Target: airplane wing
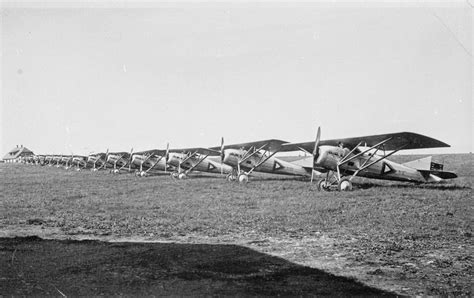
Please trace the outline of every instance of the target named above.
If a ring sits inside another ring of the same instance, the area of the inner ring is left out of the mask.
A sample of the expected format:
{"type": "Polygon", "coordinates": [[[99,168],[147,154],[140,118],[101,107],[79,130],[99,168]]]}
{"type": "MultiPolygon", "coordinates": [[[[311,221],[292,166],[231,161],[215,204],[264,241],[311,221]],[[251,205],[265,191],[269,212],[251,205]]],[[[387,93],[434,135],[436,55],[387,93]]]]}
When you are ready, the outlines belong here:
{"type": "Polygon", "coordinates": [[[213,156],[218,156],[220,155],[220,151],[212,148],[207,148],[198,147],[194,148],[186,148],[174,149],[170,149],[169,152],[182,153],[196,153],[204,155],[213,156]]]}
{"type": "Polygon", "coordinates": [[[129,156],[130,154],[130,152],[110,152],[107,154],[112,155],[116,155],[129,156]]]}
{"type": "MultiPolygon", "coordinates": [[[[281,148],[282,144],[288,143],[288,142],[280,140],[274,139],[270,139],[268,140],[264,140],[252,142],[243,143],[237,144],[226,145],[225,144],[224,149],[248,149],[253,147],[258,148],[256,149],[261,148],[272,152],[277,151],[281,148]]],[[[220,151],[221,147],[212,147],[209,149],[213,150],[220,151]]]]}
{"type": "MultiPolygon", "coordinates": [[[[341,141],[345,147],[352,149],[361,143],[361,146],[370,147],[375,145],[385,140],[391,139],[384,144],[384,149],[390,151],[399,149],[403,146],[402,150],[412,149],[433,148],[446,147],[450,147],[448,144],[432,138],[422,135],[410,132],[402,132],[398,133],[393,133],[358,137],[326,140],[321,140],[319,145],[328,145],[337,146],[341,141]]],[[[283,152],[303,150],[308,152],[312,152],[314,147],[314,141],[310,141],[308,142],[283,144],[280,150],[283,152]]]]}
{"type": "Polygon", "coordinates": [[[153,149],[149,150],[136,152],[132,153],[135,155],[151,155],[164,156],[166,154],[166,150],[160,149],[153,149]]]}

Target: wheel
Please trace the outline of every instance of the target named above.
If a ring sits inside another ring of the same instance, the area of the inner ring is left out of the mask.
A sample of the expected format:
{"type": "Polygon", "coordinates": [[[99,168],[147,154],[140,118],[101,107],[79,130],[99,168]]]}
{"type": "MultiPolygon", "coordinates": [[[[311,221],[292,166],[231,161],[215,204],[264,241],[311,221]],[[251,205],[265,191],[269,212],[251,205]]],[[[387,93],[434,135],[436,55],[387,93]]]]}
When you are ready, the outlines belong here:
{"type": "Polygon", "coordinates": [[[178,179],[182,180],[187,178],[186,174],[185,173],[181,173],[178,175],[178,179]]]}
{"type": "Polygon", "coordinates": [[[348,179],[350,178],[343,178],[339,181],[338,185],[338,189],[341,191],[351,191],[353,187],[352,186],[352,182],[348,179]]]}
{"type": "Polygon", "coordinates": [[[231,174],[228,174],[226,178],[227,181],[232,182],[236,180],[236,179],[235,175],[231,174]]]}
{"type": "Polygon", "coordinates": [[[248,179],[248,175],[244,174],[240,174],[238,177],[239,184],[240,183],[248,183],[249,177],[248,179]]]}
{"type": "Polygon", "coordinates": [[[327,181],[326,179],[323,179],[319,180],[319,181],[317,185],[318,190],[321,191],[328,191],[330,190],[330,186],[327,181]]]}

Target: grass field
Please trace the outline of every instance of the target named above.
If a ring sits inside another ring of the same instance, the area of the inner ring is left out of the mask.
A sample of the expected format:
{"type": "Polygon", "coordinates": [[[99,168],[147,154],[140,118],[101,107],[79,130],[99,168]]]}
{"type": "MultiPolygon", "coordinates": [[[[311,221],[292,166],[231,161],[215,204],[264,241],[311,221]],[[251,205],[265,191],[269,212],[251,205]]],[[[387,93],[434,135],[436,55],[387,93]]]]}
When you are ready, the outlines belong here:
{"type": "MultiPolygon", "coordinates": [[[[368,295],[397,294],[472,295],[472,222],[474,217],[472,200],[473,172],[472,154],[437,156],[446,163],[445,169],[457,172],[460,177],[447,184],[419,186],[409,184],[360,179],[354,192],[318,192],[315,185],[294,178],[258,175],[247,185],[229,183],[218,176],[198,175],[184,181],[176,181],[165,175],[139,179],[131,175],[67,171],[62,169],[15,164],[1,164],[0,248],[1,272],[0,294],[89,294],[112,293],[209,294],[291,295],[302,294],[355,294],[368,295]],[[56,240],[52,242],[34,238],[11,238],[34,235],[56,240]],[[94,276],[100,283],[84,282],[77,286],[78,280],[91,280],[94,276]],[[40,273],[48,267],[57,268],[48,275],[40,273]],[[94,242],[70,241],[83,239],[107,240],[94,242]],[[108,268],[117,274],[103,277],[108,268]],[[211,254],[204,244],[213,246],[211,254]],[[157,255],[166,259],[157,263],[157,255]],[[96,264],[97,269],[91,269],[91,264],[96,264]],[[151,278],[155,271],[160,276],[151,278]]],[[[409,157],[398,156],[392,159],[402,161],[409,157]]]]}

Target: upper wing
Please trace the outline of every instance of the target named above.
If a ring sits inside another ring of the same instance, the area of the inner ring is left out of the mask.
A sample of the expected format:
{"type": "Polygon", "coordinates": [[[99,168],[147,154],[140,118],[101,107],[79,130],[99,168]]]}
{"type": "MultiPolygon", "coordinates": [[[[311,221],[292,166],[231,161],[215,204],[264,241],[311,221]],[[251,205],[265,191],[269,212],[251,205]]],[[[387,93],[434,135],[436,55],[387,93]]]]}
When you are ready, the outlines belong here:
{"type": "Polygon", "coordinates": [[[138,152],[134,152],[133,154],[142,155],[151,155],[164,156],[166,154],[166,150],[158,149],[152,149],[150,150],[142,151],[138,152]]]}
{"type": "MultiPolygon", "coordinates": [[[[450,147],[448,144],[432,138],[422,135],[410,132],[402,132],[398,133],[375,135],[358,137],[327,140],[321,140],[319,145],[328,145],[337,146],[341,141],[344,146],[351,149],[361,143],[361,146],[371,147],[385,140],[389,139],[384,145],[384,149],[390,151],[402,148],[403,150],[412,149],[432,148],[445,147],[450,147]]],[[[295,143],[289,143],[282,145],[281,151],[293,151],[304,150],[312,153],[314,146],[314,141],[309,142],[295,143]]]]}
{"type": "Polygon", "coordinates": [[[117,155],[126,156],[130,155],[130,152],[110,152],[107,154],[112,155],[117,155]]]}
{"type": "MultiPolygon", "coordinates": [[[[254,147],[257,149],[261,148],[270,151],[276,151],[280,150],[281,146],[286,143],[288,143],[288,142],[280,140],[274,139],[270,139],[268,140],[264,140],[252,142],[243,143],[237,144],[226,145],[225,144],[224,149],[244,149],[246,150],[251,148],[254,147]]],[[[215,150],[220,151],[220,147],[212,147],[211,150],[215,150]]]]}
{"type": "Polygon", "coordinates": [[[219,150],[216,150],[212,148],[207,148],[197,147],[195,148],[188,148],[174,149],[170,149],[169,152],[188,153],[196,153],[204,155],[213,156],[219,156],[220,154],[219,150]]]}

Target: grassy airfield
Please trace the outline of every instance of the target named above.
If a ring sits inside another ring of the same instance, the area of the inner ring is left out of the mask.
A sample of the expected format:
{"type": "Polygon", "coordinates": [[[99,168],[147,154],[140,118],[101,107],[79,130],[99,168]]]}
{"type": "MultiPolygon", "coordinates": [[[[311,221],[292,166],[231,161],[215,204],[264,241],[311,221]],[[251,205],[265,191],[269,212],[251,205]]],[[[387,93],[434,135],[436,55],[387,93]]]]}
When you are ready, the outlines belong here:
{"type": "MultiPolygon", "coordinates": [[[[474,178],[472,154],[436,156],[446,163],[445,169],[457,172],[460,177],[447,184],[418,186],[410,184],[359,179],[354,192],[318,192],[315,185],[297,179],[278,176],[257,175],[246,185],[232,184],[217,176],[198,174],[185,181],[176,181],[165,175],[138,179],[134,175],[67,171],[61,168],[32,166],[19,164],[0,164],[1,197],[0,214],[0,294],[35,295],[147,294],[290,295],[316,294],[353,295],[472,295],[472,227],[473,217],[472,190],[474,178]]],[[[392,161],[404,161],[418,157],[395,156],[392,161]]]]}

